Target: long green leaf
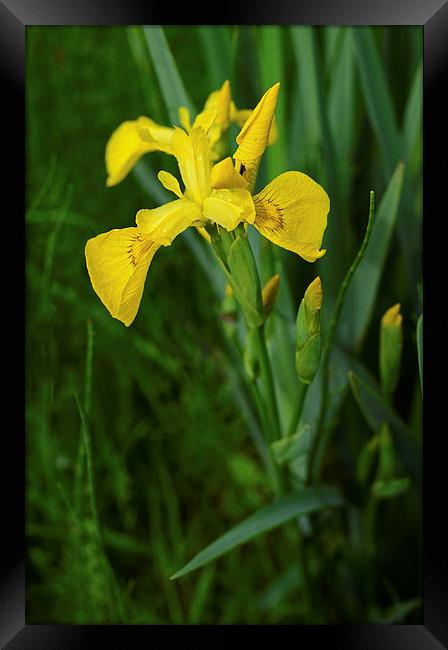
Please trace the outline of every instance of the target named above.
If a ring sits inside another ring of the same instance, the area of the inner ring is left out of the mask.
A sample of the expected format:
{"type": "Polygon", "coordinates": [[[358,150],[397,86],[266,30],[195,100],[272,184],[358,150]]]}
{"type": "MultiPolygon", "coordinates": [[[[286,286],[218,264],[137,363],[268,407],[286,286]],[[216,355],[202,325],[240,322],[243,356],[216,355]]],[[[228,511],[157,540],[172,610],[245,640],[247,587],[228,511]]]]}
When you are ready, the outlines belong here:
{"type": "Polygon", "coordinates": [[[354,396],[372,432],[377,433],[382,425],[385,423],[389,424],[397,448],[409,474],[414,478],[420,479],[421,469],[419,461],[419,452],[412,432],[394,411],[389,404],[372,384],[369,384],[353,372],[349,372],[349,382],[354,396]]]}
{"type": "Polygon", "coordinates": [[[391,95],[379,54],[376,47],[371,29],[366,27],[358,27],[351,30],[362,87],[367,109],[372,127],[378,140],[385,163],[385,169],[387,177],[391,175],[400,157],[401,144],[391,95]]]}
{"type": "Polygon", "coordinates": [[[413,83],[406,106],[404,119],[403,130],[404,145],[406,158],[404,159],[408,162],[413,152],[422,124],[422,111],[423,71],[422,64],[420,64],[417,69],[413,83]]]}
{"type": "Polygon", "coordinates": [[[423,395],[423,314],[421,314],[417,322],[417,342],[418,358],[419,370],[421,386],[422,393],[423,395]]]}
{"type": "Polygon", "coordinates": [[[312,28],[307,26],[291,27],[290,31],[297,72],[297,79],[299,91],[298,99],[302,118],[302,128],[300,134],[300,148],[305,151],[308,169],[315,167],[320,156],[320,151],[322,144],[322,138],[321,125],[319,117],[319,94],[315,74],[315,68],[312,62],[313,51],[312,40],[312,28]]]}
{"type": "Polygon", "coordinates": [[[186,91],[164,33],[162,27],[158,26],[153,26],[149,27],[144,27],[144,31],[147,43],[160,86],[168,111],[171,122],[177,125],[178,121],[178,110],[180,106],[185,106],[189,109],[191,113],[195,113],[194,107],[186,91]]]}
{"type": "MultiPolygon", "coordinates": [[[[350,222],[351,185],[353,178],[354,165],[353,152],[357,136],[355,85],[355,68],[353,44],[349,28],[339,28],[338,40],[341,44],[339,54],[332,68],[330,90],[328,96],[328,118],[334,146],[336,160],[345,162],[337,166],[338,171],[339,215],[342,231],[338,233],[338,237],[345,245],[344,251],[350,253],[353,249],[353,232],[350,222]],[[345,118],[340,120],[342,114],[345,118]]],[[[338,53],[337,43],[334,47],[338,53]]]]}
{"type": "Polygon", "coordinates": [[[231,36],[228,26],[198,26],[198,33],[204,48],[206,61],[211,89],[217,89],[228,77],[230,69],[231,36]]]}
{"type": "Polygon", "coordinates": [[[284,82],[283,27],[270,25],[259,27],[258,33],[260,38],[258,51],[259,56],[262,93],[275,83],[279,81],[281,85],[281,89],[276,109],[276,117],[279,133],[277,142],[266,151],[267,170],[268,180],[272,179],[277,175],[287,170],[288,166],[286,151],[287,134],[285,117],[286,111],[286,98],[289,88],[284,82]]]}
{"type": "Polygon", "coordinates": [[[325,263],[318,267],[326,287],[325,310],[331,307],[344,271],[344,260],[347,254],[344,237],[336,243],[337,234],[341,228],[341,218],[338,175],[340,165],[336,165],[335,152],[327,111],[327,99],[324,95],[322,65],[315,31],[310,27],[293,27],[290,32],[296,62],[304,120],[303,143],[311,136],[314,141],[311,148],[313,156],[309,162],[308,169],[324,186],[330,197],[331,207],[329,223],[334,225],[326,230],[324,244],[327,251],[325,263]],[[324,158],[325,168],[320,170],[318,160],[324,158]]]}
{"type": "Polygon", "coordinates": [[[397,217],[403,183],[404,167],[403,163],[399,163],[393,175],[379,206],[368,248],[360,264],[353,277],[347,293],[338,328],[341,341],[351,349],[356,349],[362,342],[369,324],[375,303],[379,286],[397,217]]]}
{"type": "Polygon", "coordinates": [[[173,579],[178,578],[213,561],[237,547],[275,528],[296,517],[327,508],[342,505],[343,501],[341,496],[335,488],[323,486],[319,488],[305,488],[299,492],[289,494],[281,497],[272,503],[262,508],[237,525],[204,549],[170,578],[173,579]]]}

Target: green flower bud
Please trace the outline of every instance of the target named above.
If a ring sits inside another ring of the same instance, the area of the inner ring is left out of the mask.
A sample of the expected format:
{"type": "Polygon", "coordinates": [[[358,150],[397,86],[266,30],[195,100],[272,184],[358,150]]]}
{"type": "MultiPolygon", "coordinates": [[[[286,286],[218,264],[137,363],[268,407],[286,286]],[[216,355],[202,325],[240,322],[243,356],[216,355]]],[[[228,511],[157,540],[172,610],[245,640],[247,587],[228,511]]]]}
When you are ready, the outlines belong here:
{"type": "Polygon", "coordinates": [[[264,315],[265,319],[268,317],[272,310],[276,301],[278,293],[280,280],[280,274],[276,274],[267,281],[262,290],[262,299],[264,315]]]}
{"type": "Polygon", "coordinates": [[[402,316],[400,313],[400,304],[396,304],[386,311],[381,321],[380,332],[380,351],[379,353],[381,386],[383,394],[387,397],[391,397],[396,387],[398,381],[401,362],[402,348],[402,316]]]}
{"type": "Polygon", "coordinates": [[[245,234],[241,235],[237,233],[236,237],[229,250],[227,257],[227,261],[235,296],[240,305],[248,327],[251,328],[259,327],[264,321],[263,309],[260,283],[255,261],[249,243],[245,234]]]}
{"type": "Polygon", "coordinates": [[[320,279],[318,276],[308,287],[299,307],[296,324],[296,368],[299,379],[305,383],[311,383],[315,375],[319,364],[321,348],[320,323],[320,313],[322,302],[322,288],[320,279]]]}
{"type": "Polygon", "coordinates": [[[319,332],[310,337],[302,348],[296,350],[296,370],[300,380],[304,383],[311,383],[317,370],[319,364],[321,348],[321,337],[319,332]]]}

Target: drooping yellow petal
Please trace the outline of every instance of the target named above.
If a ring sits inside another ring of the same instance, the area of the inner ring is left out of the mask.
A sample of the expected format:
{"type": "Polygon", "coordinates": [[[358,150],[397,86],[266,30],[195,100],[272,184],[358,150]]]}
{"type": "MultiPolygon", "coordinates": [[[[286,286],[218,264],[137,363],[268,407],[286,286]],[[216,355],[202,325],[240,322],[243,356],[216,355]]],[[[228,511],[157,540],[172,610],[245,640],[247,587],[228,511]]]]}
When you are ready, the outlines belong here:
{"type": "Polygon", "coordinates": [[[85,252],[87,267],[94,290],[113,317],[121,321],[127,326],[133,322],[139,307],[149,266],[159,246],[136,227],[117,229],[99,235],[89,240],[86,245],[85,252]]]}
{"type": "Polygon", "coordinates": [[[248,184],[241,174],[238,173],[234,166],[231,158],[229,156],[215,165],[214,165],[211,171],[211,182],[212,188],[217,189],[237,188],[242,189],[247,189],[248,184]]]}
{"type": "Polygon", "coordinates": [[[270,131],[278,96],[280,84],[277,83],[269,89],[268,89],[246,121],[244,125],[236,139],[236,141],[239,146],[233,157],[246,167],[260,159],[268,144],[270,131]]]}
{"type": "Polygon", "coordinates": [[[188,135],[181,128],[175,128],[171,141],[171,152],[176,157],[185,187],[186,191],[186,196],[191,200],[197,203],[201,203],[204,197],[208,195],[211,189],[210,178],[210,171],[211,165],[209,157],[209,146],[205,131],[201,126],[193,129],[188,135]]]}
{"type": "Polygon", "coordinates": [[[296,253],[308,261],[312,262],[324,255],[325,250],[319,250],[321,245],[326,226],[330,203],[328,196],[322,187],[312,179],[303,173],[292,171],[281,174],[264,188],[260,193],[253,197],[256,213],[254,225],[264,236],[277,245],[296,253]]]}
{"type": "Polygon", "coordinates": [[[117,184],[124,179],[143,154],[159,149],[158,143],[164,146],[168,146],[174,129],[172,129],[158,125],[151,119],[142,116],[135,120],[123,122],[112,134],[106,146],[105,159],[108,176],[106,184],[110,187],[117,184]],[[143,135],[146,131],[152,134],[150,139],[144,139],[143,135]]]}
{"type": "Polygon", "coordinates": [[[143,209],[139,210],[136,216],[136,222],[139,229],[146,235],[158,244],[167,246],[171,244],[174,238],[190,226],[196,224],[203,225],[203,223],[200,206],[189,201],[185,200],[176,200],[163,205],[154,209],[143,209]]]}
{"type": "Polygon", "coordinates": [[[178,181],[173,175],[168,172],[161,170],[158,174],[158,178],[162,185],[168,190],[172,192],[181,199],[185,198],[184,197],[182,192],[178,181]]]}
{"type": "Polygon", "coordinates": [[[210,196],[205,199],[203,203],[203,216],[211,221],[220,225],[229,231],[233,230],[242,222],[253,223],[255,218],[255,209],[252,198],[249,191],[244,189],[220,189],[218,190],[213,190],[210,196]]]}

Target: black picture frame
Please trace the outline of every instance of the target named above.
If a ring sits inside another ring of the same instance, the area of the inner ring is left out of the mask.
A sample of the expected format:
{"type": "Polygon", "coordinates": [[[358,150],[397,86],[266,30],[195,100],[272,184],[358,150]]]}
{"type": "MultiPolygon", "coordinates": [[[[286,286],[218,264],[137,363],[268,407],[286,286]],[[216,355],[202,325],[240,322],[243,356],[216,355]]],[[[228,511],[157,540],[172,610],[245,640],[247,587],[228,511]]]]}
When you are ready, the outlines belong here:
{"type": "MultiPolygon", "coordinates": [[[[19,409],[8,408],[3,423],[2,468],[6,483],[3,492],[3,552],[0,582],[0,644],[7,649],[26,649],[95,648],[99,646],[140,648],[149,643],[188,642],[224,645],[241,634],[243,626],[106,626],[25,625],[25,435],[19,409]]],[[[446,151],[446,108],[444,74],[448,66],[448,2],[444,0],[337,0],[279,0],[275,3],[260,0],[252,5],[247,2],[233,3],[224,8],[218,24],[395,25],[421,25],[424,30],[424,211],[428,218],[443,218],[446,166],[437,162],[442,150],[446,151]]],[[[0,0],[0,70],[2,74],[3,146],[7,148],[7,175],[2,194],[9,193],[16,222],[25,207],[24,174],[25,160],[25,28],[29,25],[97,25],[172,24],[172,17],[160,4],[118,0],[0,0]],[[4,141],[5,134],[11,138],[9,146],[4,141]]],[[[424,619],[423,625],[281,626],[279,634],[287,633],[299,644],[322,643],[333,648],[372,650],[387,648],[413,650],[448,648],[448,591],[446,557],[446,535],[438,529],[446,511],[445,455],[441,452],[436,434],[443,433],[443,424],[438,433],[425,427],[423,488],[424,524],[424,619]]],[[[435,292],[431,279],[427,284],[425,343],[443,333],[443,320],[430,298],[435,292]]],[[[216,17],[216,6],[194,13],[193,6],[176,11],[176,24],[211,24],[216,17]]],[[[433,413],[442,401],[433,382],[430,393],[425,392],[425,413],[433,413]]],[[[3,299],[12,304],[24,294],[9,284],[3,299]]],[[[267,642],[271,633],[278,642],[278,628],[260,626],[267,642]]],[[[11,263],[21,278],[16,246],[11,263]]],[[[11,382],[8,388],[20,395],[19,381],[11,382]]],[[[434,277],[444,273],[441,265],[434,277]]],[[[25,232],[18,225],[19,239],[25,232]]],[[[258,636],[256,629],[246,632],[258,636]]],[[[21,314],[20,304],[15,313],[21,314]]]]}

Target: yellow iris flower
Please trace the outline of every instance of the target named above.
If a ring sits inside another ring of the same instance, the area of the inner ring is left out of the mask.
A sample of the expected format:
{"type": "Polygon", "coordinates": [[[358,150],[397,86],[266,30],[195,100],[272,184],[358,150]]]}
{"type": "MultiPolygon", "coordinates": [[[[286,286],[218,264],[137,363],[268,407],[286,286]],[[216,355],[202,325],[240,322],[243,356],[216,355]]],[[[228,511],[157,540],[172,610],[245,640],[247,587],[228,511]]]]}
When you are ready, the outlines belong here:
{"type": "MultiPolygon", "coordinates": [[[[106,185],[110,188],[123,180],[143,155],[161,148],[169,153],[170,142],[175,129],[159,125],[153,120],[145,116],[141,116],[135,120],[129,120],[124,122],[113,132],[106,145],[105,158],[107,177],[106,185]]],[[[212,127],[208,131],[211,160],[219,160],[225,148],[224,136],[231,123],[235,123],[241,128],[253,111],[249,109],[238,110],[231,97],[230,83],[227,79],[220,89],[212,92],[205,103],[203,111],[199,113],[192,124],[190,114],[186,107],[179,107],[179,121],[187,133],[208,120],[210,114],[217,113],[212,127]]],[[[277,128],[274,120],[270,133],[269,144],[273,144],[277,138],[277,128]]]]}
{"type": "Polygon", "coordinates": [[[174,155],[177,160],[184,187],[183,192],[177,179],[168,172],[160,171],[158,177],[163,186],[179,198],[157,208],[139,210],[136,216],[136,227],[113,230],[90,239],[85,248],[87,266],[93,288],[111,314],[127,326],[133,322],[139,307],[148,270],[155,253],[161,245],[169,246],[175,237],[190,226],[203,227],[214,223],[231,232],[241,223],[253,225],[269,240],[311,262],[321,257],[326,251],[320,249],[329,211],[329,199],[322,187],[304,173],[292,171],[281,174],[256,195],[251,195],[257,168],[268,143],[280,84],[275,84],[264,95],[245,123],[236,139],[239,146],[233,157],[235,162],[228,157],[213,166],[211,152],[214,142],[210,134],[216,124],[218,111],[216,105],[208,106],[189,131],[174,127],[169,144],[156,139],[152,126],[141,125],[139,137],[146,145],[174,155]]]}

